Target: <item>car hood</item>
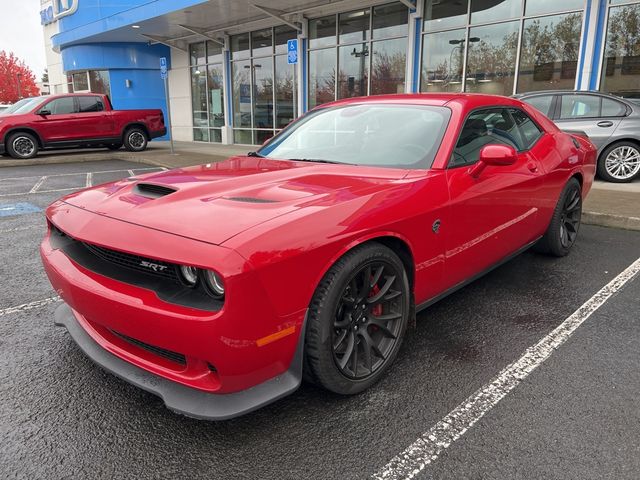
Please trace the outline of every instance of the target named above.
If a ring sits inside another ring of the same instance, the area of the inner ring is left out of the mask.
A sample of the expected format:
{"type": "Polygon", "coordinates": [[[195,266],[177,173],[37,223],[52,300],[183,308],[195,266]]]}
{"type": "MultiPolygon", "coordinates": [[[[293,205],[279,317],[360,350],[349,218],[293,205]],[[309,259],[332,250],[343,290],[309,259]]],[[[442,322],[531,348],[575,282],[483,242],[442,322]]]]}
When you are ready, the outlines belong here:
{"type": "Polygon", "coordinates": [[[158,230],[218,245],[248,229],[277,217],[303,208],[312,209],[326,208],[392,185],[406,175],[406,170],[396,169],[274,160],[254,157],[234,157],[222,162],[143,175],[80,191],[63,198],[65,202],[97,214],[158,230]]]}

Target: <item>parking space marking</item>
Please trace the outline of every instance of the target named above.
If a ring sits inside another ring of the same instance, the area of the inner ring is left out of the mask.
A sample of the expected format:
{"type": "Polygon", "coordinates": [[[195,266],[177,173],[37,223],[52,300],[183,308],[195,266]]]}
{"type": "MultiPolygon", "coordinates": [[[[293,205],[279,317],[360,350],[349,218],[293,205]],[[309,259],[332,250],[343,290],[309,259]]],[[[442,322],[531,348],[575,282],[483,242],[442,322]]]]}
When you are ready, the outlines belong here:
{"type": "Polygon", "coordinates": [[[92,186],[92,172],[88,172],[86,175],[86,179],[85,188],[88,188],[92,186]]]}
{"type": "MultiPolygon", "coordinates": [[[[12,177],[6,178],[0,178],[0,182],[12,180],[21,180],[33,178],[40,178],[40,174],[35,176],[12,177]]],[[[48,177],[58,177],[74,175],[81,175],[87,172],[72,172],[68,173],[52,174],[46,176],[48,177]]],[[[164,167],[144,167],[140,168],[136,168],[135,171],[147,171],[152,170],[165,171],[168,169],[164,167]]],[[[119,169],[115,170],[97,171],[92,173],[111,173],[129,171],[125,169],[119,169]]]]}
{"type": "Polygon", "coordinates": [[[133,171],[134,170],[128,170],[129,177],[130,175],[131,177],[135,175],[133,171]]]}
{"type": "Polygon", "coordinates": [[[29,230],[33,228],[44,228],[44,226],[42,225],[29,225],[31,226],[18,227],[7,229],[0,229],[0,234],[17,232],[29,230]]]}
{"type": "Polygon", "coordinates": [[[546,360],[550,357],[552,353],[564,344],[582,324],[608,300],[619,291],[640,272],[640,257],[595,294],[551,332],[543,338],[534,346],[527,349],[524,355],[501,371],[493,381],[482,387],[448,414],[413,443],[372,476],[373,479],[382,480],[412,479],[439,457],[442,452],[461,437],[477,422],[546,360]]]}
{"type": "Polygon", "coordinates": [[[50,297],[19,305],[2,309],[0,309],[0,317],[10,314],[15,313],[22,312],[34,309],[43,307],[47,305],[61,301],[59,295],[50,297]]]}
{"type": "Polygon", "coordinates": [[[31,189],[28,193],[30,194],[35,193],[46,180],[47,178],[47,176],[42,176],[31,189]]]}

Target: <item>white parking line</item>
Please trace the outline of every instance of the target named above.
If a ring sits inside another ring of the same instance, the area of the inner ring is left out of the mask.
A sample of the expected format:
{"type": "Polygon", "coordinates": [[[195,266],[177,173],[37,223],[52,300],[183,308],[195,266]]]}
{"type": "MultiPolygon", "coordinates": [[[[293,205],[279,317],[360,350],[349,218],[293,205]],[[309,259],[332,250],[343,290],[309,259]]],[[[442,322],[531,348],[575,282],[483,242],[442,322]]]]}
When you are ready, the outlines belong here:
{"type": "Polygon", "coordinates": [[[564,344],[581,325],[610,298],[623,288],[625,284],[633,279],[640,270],[640,257],[638,259],[588,300],[561,324],[534,346],[529,348],[522,357],[502,370],[494,380],[482,387],[448,414],[401,453],[395,457],[379,471],[371,477],[375,479],[412,479],[440,456],[442,452],[458,439],[539,366],[557,349],[564,344]]]}
{"type": "Polygon", "coordinates": [[[85,187],[88,188],[92,186],[92,176],[93,176],[92,172],[88,172],[86,175],[86,183],[85,187]]]}
{"type": "MultiPolygon", "coordinates": [[[[37,176],[10,177],[8,178],[0,178],[0,182],[12,180],[23,180],[33,178],[41,178],[38,174],[37,176]]],[[[87,173],[84,171],[80,172],[65,173],[55,174],[50,174],[46,177],[58,177],[80,175],[87,173]]],[[[134,169],[140,171],[157,170],[161,170],[166,171],[167,169],[163,167],[143,167],[134,169]]],[[[91,172],[95,174],[106,173],[110,173],[125,172],[129,170],[123,169],[119,169],[117,170],[112,170],[91,172]]]]}
{"type": "Polygon", "coordinates": [[[29,192],[30,194],[35,193],[46,180],[47,178],[47,176],[42,176],[36,183],[29,192]]]}
{"type": "Polygon", "coordinates": [[[130,177],[133,177],[135,175],[133,171],[134,170],[129,169],[131,170],[128,170],[128,173],[130,177]]]}
{"type": "Polygon", "coordinates": [[[16,306],[0,309],[0,317],[6,315],[30,310],[43,307],[49,304],[54,303],[61,301],[60,296],[55,296],[27,303],[16,306]]]}
{"type": "MultiPolygon", "coordinates": [[[[64,192],[69,191],[78,190],[83,187],[68,187],[70,188],[66,188],[47,190],[39,190],[34,193],[38,194],[51,193],[60,192],[64,192]]],[[[21,193],[0,194],[0,198],[3,197],[11,197],[28,195],[31,193],[29,192],[25,192],[21,193]]]]}
{"type": "Polygon", "coordinates": [[[4,229],[0,230],[0,234],[16,232],[24,231],[29,230],[33,228],[40,228],[44,229],[44,225],[31,225],[29,226],[17,227],[8,229],[4,229]]]}

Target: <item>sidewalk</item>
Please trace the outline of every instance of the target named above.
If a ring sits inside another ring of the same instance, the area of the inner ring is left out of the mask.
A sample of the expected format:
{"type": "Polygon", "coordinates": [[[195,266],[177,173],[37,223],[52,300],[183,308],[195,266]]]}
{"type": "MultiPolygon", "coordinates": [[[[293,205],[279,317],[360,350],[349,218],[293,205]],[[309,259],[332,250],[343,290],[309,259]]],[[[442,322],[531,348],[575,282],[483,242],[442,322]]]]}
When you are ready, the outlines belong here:
{"type": "MultiPolygon", "coordinates": [[[[5,157],[0,157],[0,166],[17,166],[94,161],[113,159],[125,160],[172,168],[218,162],[234,155],[242,155],[259,147],[247,145],[225,145],[189,142],[175,142],[175,154],[171,155],[169,141],[152,141],[146,152],[136,153],[127,152],[123,149],[116,152],[103,149],[85,150],[51,151],[43,152],[35,159],[27,161],[16,160],[5,157]]],[[[640,179],[630,184],[615,184],[596,180],[583,208],[583,222],[589,224],[640,231],[640,179]]]]}

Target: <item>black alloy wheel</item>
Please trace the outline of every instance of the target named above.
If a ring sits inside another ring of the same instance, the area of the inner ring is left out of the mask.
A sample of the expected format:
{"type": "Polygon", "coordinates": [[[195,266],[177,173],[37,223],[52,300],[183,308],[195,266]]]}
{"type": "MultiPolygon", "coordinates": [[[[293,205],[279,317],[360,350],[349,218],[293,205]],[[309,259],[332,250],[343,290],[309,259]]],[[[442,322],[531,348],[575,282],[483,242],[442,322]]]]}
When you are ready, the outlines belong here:
{"type": "Polygon", "coordinates": [[[549,254],[560,257],[567,255],[576,241],[581,223],[582,203],[582,195],[580,183],[576,178],[571,178],[567,183],[562,191],[554,211],[551,221],[545,234],[537,244],[535,249],[540,252],[549,254]]]}
{"type": "Polygon", "coordinates": [[[393,362],[399,350],[407,327],[410,310],[410,293],[408,280],[403,263],[393,251],[380,244],[372,242],[356,248],[345,255],[326,274],[317,289],[309,309],[305,342],[305,377],[336,393],[353,394],[361,392],[379,380],[393,362]]]}

